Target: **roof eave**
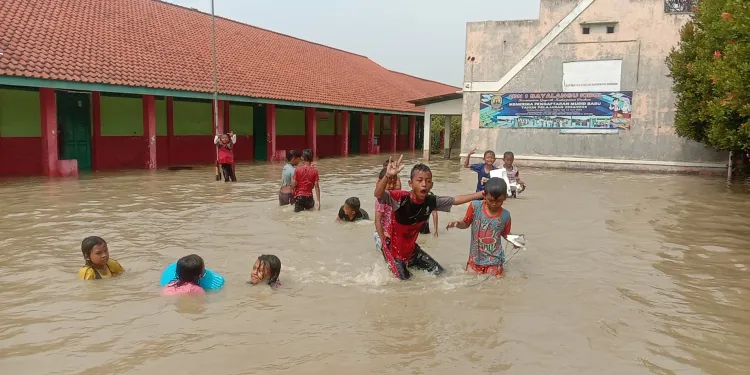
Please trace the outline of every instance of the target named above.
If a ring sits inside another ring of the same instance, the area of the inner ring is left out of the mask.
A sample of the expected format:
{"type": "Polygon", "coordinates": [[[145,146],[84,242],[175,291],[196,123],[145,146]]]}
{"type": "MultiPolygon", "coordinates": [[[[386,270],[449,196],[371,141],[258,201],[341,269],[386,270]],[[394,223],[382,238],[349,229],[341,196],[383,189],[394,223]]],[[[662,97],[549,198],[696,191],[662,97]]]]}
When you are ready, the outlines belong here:
{"type": "MultiPolygon", "coordinates": [[[[157,88],[82,82],[0,75],[0,86],[9,86],[43,88],[78,91],[161,96],[169,96],[177,98],[200,99],[212,100],[213,96],[211,92],[202,92],[157,88]]],[[[253,97],[225,94],[219,93],[217,99],[237,102],[269,104],[305,107],[313,106],[319,109],[340,110],[344,111],[367,112],[401,115],[423,115],[425,109],[416,107],[412,110],[397,110],[377,108],[365,108],[319,103],[305,102],[290,100],[253,97]]]]}
{"type": "Polygon", "coordinates": [[[435,96],[417,99],[406,101],[413,104],[418,107],[421,107],[430,104],[438,103],[452,100],[459,99],[463,97],[463,92],[461,91],[454,92],[456,93],[443,94],[435,96]]]}

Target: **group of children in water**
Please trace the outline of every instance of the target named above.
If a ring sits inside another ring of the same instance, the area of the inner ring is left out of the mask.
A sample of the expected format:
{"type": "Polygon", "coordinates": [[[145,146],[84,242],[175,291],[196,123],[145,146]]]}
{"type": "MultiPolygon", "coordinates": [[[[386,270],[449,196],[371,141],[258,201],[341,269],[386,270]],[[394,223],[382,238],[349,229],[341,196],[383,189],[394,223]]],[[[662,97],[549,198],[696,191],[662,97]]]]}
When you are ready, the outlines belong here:
{"type": "MultiPolygon", "coordinates": [[[[437,211],[450,212],[452,207],[469,203],[464,219],[449,222],[446,228],[471,229],[471,241],[466,269],[481,274],[502,275],[506,256],[501,243],[511,232],[511,215],[502,205],[508,197],[508,185],[503,178],[490,177],[496,159],[493,151],[485,151],[482,163],[468,164],[473,151],[468,155],[464,166],[476,172],[478,180],[475,193],[451,197],[434,195],[431,191],[433,187],[432,172],[427,165],[420,163],[412,168],[408,179],[409,190],[402,190],[399,174],[404,168],[401,157],[395,162],[390,158],[383,164],[375,188],[375,243],[388,265],[389,270],[399,279],[404,280],[411,278],[410,269],[422,270],[438,275],[445,269],[416,243],[419,233],[430,233],[428,221],[432,216],[434,227],[434,236],[438,235],[438,222],[437,211]]],[[[293,205],[295,212],[320,208],[319,174],[313,163],[313,152],[306,148],[301,153],[295,150],[288,152],[287,161],[282,170],[279,205],[293,205]]],[[[88,237],[82,241],[81,250],[86,264],[78,272],[78,278],[84,280],[109,278],[125,271],[115,259],[110,259],[106,241],[98,237],[88,237]]],[[[199,284],[206,271],[205,264],[200,256],[193,254],[181,258],[176,264],[176,276],[163,290],[164,295],[205,293],[199,284]]],[[[272,286],[278,286],[281,262],[275,255],[262,255],[257,258],[251,273],[250,283],[256,285],[265,282],[272,286]]],[[[236,140],[236,135],[229,133],[215,137],[215,142],[219,150],[219,162],[226,181],[235,181],[231,149],[236,140]]],[[[371,219],[356,197],[350,197],[339,209],[337,221],[354,221],[371,219]]],[[[510,182],[525,189],[518,170],[513,164],[514,154],[507,151],[503,156],[504,167],[510,182]]]]}
{"type": "MultiPolygon", "coordinates": [[[[85,264],[78,272],[78,279],[83,280],[106,279],[126,272],[119,262],[109,257],[109,250],[106,241],[100,237],[91,236],[82,240],[81,249],[85,264]]],[[[191,254],[180,258],[176,263],[176,270],[174,279],[167,284],[162,291],[162,295],[199,295],[206,293],[199,283],[206,273],[205,263],[201,257],[195,254],[191,254]]],[[[274,255],[263,254],[257,258],[252,269],[249,282],[254,286],[264,282],[273,287],[280,285],[278,280],[281,269],[281,260],[274,255]]]]}

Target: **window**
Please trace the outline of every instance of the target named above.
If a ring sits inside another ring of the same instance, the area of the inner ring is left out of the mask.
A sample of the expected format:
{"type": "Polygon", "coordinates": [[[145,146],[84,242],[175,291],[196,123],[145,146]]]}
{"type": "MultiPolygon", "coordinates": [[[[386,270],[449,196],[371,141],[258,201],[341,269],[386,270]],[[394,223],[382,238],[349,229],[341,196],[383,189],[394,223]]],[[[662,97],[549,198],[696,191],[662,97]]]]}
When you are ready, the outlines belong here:
{"type": "Polygon", "coordinates": [[[586,26],[585,25],[582,29],[583,34],[590,34],[590,27],[586,26]]]}
{"type": "Polygon", "coordinates": [[[606,32],[609,34],[611,34],[615,32],[615,26],[607,26],[607,28],[606,32]]]}
{"type": "Polygon", "coordinates": [[[687,13],[692,12],[694,7],[698,5],[698,0],[664,0],[664,9],[665,13],[687,13]]]}

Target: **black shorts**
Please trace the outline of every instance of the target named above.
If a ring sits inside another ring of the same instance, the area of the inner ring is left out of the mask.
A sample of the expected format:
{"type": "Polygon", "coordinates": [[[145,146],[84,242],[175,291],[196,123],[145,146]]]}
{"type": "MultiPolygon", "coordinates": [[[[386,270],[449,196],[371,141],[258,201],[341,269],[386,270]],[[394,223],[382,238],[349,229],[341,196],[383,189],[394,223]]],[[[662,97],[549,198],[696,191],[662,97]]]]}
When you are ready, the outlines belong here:
{"type": "Polygon", "coordinates": [[[401,280],[407,280],[411,278],[411,274],[408,268],[412,268],[426,271],[435,275],[440,275],[446,270],[433,258],[428,254],[422,250],[418,244],[415,244],[415,249],[413,254],[408,262],[393,257],[390,252],[390,239],[386,237],[386,240],[382,247],[382,252],[390,270],[395,276],[401,280]]]}
{"type": "Polygon", "coordinates": [[[315,205],[315,201],[313,197],[311,196],[299,196],[294,203],[295,208],[294,209],[295,212],[298,212],[306,210],[310,210],[314,209],[315,205]]]}

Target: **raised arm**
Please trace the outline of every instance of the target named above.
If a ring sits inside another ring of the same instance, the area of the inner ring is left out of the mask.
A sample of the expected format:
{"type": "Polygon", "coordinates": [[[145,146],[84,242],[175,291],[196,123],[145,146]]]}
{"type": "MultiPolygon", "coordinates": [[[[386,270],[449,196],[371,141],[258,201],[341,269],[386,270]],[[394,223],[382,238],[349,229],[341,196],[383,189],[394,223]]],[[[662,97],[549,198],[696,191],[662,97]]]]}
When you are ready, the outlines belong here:
{"type": "MultiPolygon", "coordinates": [[[[398,173],[405,167],[402,163],[402,159],[403,155],[401,155],[395,165],[391,164],[391,159],[389,156],[389,161],[387,167],[386,173],[386,177],[391,177],[398,176],[398,173]]],[[[388,178],[382,178],[377,182],[376,187],[374,193],[375,198],[380,198],[385,193],[388,182],[388,178]]]]}
{"type": "Polygon", "coordinates": [[[231,142],[233,144],[237,143],[236,142],[236,134],[235,134],[232,132],[229,133],[231,142]]]}
{"type": "Polygon", "coordinates": [[[476,148],[473,148],[468,154],[465,160],[464,164],[464,168],[470,168],[470,160],[471,156],[476,150],[476,148]]]}
{"type": "Polygon", "coordinates": [[[219,135],[215,135],[214,142],[214,144],[218,146],[219,144],[220,146],[219,135]]]}

